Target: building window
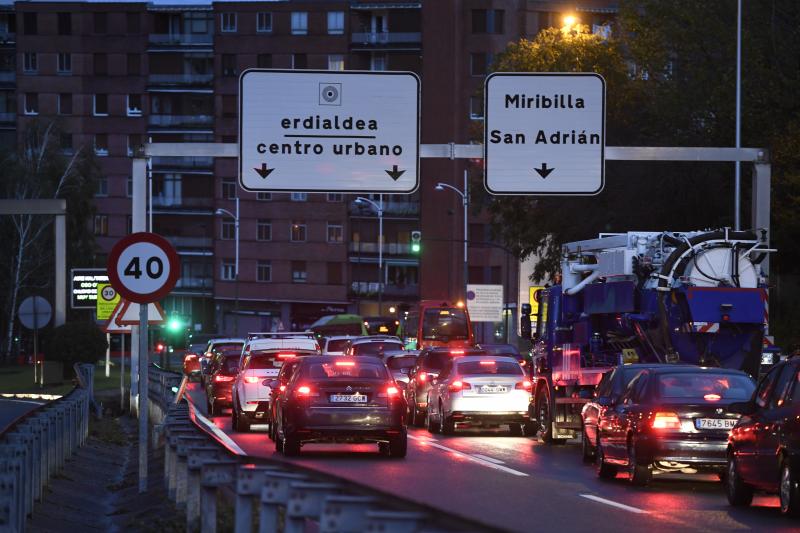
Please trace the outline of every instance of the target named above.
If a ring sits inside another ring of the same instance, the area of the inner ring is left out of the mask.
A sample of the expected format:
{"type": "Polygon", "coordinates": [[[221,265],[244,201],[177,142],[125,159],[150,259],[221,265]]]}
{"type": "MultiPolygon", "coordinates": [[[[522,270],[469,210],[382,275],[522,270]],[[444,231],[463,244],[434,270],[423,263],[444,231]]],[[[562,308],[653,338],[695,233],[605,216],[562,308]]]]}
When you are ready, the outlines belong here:
{"type": "Polygon", "coordinates": [[[95,134],[94,139],[94,151],[97,156],[108,156],[109,152],[108,147],[108,138],[107,134],[95,134]]]}
{"type": "Polygon", "coordinates": [[[128,94],[127,97],[127,116],[142,116],[142,94],[128,94]]]}
{"type": "Polygon", "coordinates": [[[344,33],[344,12],[338,11],[333,11],[327,13],[328,34],[339,35],[344,33]]]}
{"type": "Polygon", "coordinates": [[[71,64],[71,53],[58,53],[57,66],[57,72],[63,74],[67,73],[71,73],[72,69],[71,64]]]}
{"type": "Polygon", "coordinates": [[[272,32],[272,14],[268,12],[258,12],[257,15],[257,32],[272,32]]]}
{"type": "Polygon", "coordinates": [[[259,260],[257,263],[257,282],[271,282],[271,262],[259,260]]]}
{"type": "Polygon", "coordinates": [[[295,35],[306,35],[308,32],[308,12],[291,12],[291,33],[295,35]]]}
{"type": "Polygon", "coordinates": [[[330,285],[338,285],[342,283],[342,264],[339,262],[327,262],[327,283],[330,285]]]}
{"type": "Polygon", "coordinates": [[[141,33],[140,14],[136,12],[126,12],[126,33],[134,35],[141,33]]]}
{"type": "Polygon", "coordinates": [[[38,93],[25,93],[24,98],[24,115],[38,115],[39,110],[38,101],[38,93]]]}
{"type": "Polygon", "coordinates": [[[72,134],[67,132],[61,132],[60,137],[60,145],[62,153],[66,155],[70,155],[74,153],[72,138],[72,134]]]}
{"type": "Polygon", "coordinates": [[[72,115],[72,93],[60,93],[58,99],[58,115],[72,115]]]}
{"type": "Polygon", "coordinates": [[[97,179],[97,189],[94,196],[97,197],[108,197],[108,180],[107,176],[102,176],[97,179]]]}
{"type": "Polygon", "coordinates": [[[23,71],[26,73],[36,73],[38,69],[38,58],[37,53],[33,52],[25,52],[23,55],[23,71]]]}
{"type": "Polygon", "coordinates": [[[223,219],[221,223],[221,240],[231,240],[235,239],[235,221],[228,219],[223,219]]]}
{"type": "Polygon", "coordinates": [[[474,76],[486,76],[488,67],[491,63],[491,54],[483,53],[470,53],[470,73],[474,76]]]}
{"type": "Polygon", "coordinates": [[[94,34],[107,34],[107,14],[104,12],[94,12],[94,34]]]}
{"type": "Polygon", "coordinates": [[[228,12],[229,13],[221,13],[221,32],[235,32],[237,29],[237,14],[228,12]]]}
{"type": "Polygon", "coordinates": [[[127,215],[126,218],[126,234],[130,235],[131,234],[133,233],[132,216],[133,215],[127,215]]]}
{"type": "Polygon", "coordinates": [[[24,34],[29,35],[36,35],[38,32],[38,20],[37,13],[33,12],[27,12],[23,14],[24,28],[24,34]]]}
{"type": "Polygon", "coordinates": [[[343,200],[343,194],[341,193],[328,193],[327,196],[327,201],[330,202],[342,202],[343,200]]]}
{"type": "Polygon", "coordinates": [[[267,219],[258,219],[257,224],[257,241],[272,241],[271,221],[267,219]]]}
{"type": "Polygon", "coordinates": [[[256,199],[260,201],[271,201],[272,199],[272,193],[258,192],[260,193],[257,193],[256,199]]]}
{"type": "Polygon", "coordinates": [[[141,62],[139,54],[133,53],[129,53],[127,56],[127,75],[139,75],[141,71],[140,66],[141,62]]]}
{"type": "Polygon", "coordinates": [[[502,34],[504,31],[504,10],[480,9],[472,9],[472,33],[479,33],[502,34]]]}
{"type": "Polygon", "coordinates": [[[107,54],[103,53],[93,53],[94,75],[108,75],[108,65],[107,54]]]}
{"type": "Polygon", "coordinates": [[[290,197],[291,201],[299,202],[303,202],[307,201],[308,196],[307,193],[291,193],[290,197]]]}
{"type": "Polygon", "coordinates": [[[470,119],[482,119],[484,115],[483,106],[484,108],[484,102],[483,97],[479,96],[470,96],[470,119]]]}
{"type": "Polygon", "coordinates": [[[225,177],[222,180],[222,199],[235,199],[237,190],[236,189],[237,184],[235,178],[225,177]]]}
{"type": "Polygon", "coordinates": [[[235,280],[236,273],[235,268],[235,262],[230,259],[223,259],[221,262],[221,267],[220,278],[224,281],[231,281],[235,280]]]}
{"type": "Polygon", "coordinates": [[[341,71],[345,70],[344,57],[343,55],[335,55],[328,55],[328,70],[337,71],[341,71]]]}
{"type": "Polygon", "coordinates": [[[223,76],[237,76],[236,59],[236,54],[222,54],[222,72],[223,76]]]}
{"type": "Polygon", "coordinates": [[[304,261],[291,261],[292,277],[292,283],[306,283],[307,279],[306,262],[304,261]]]}
{"type": "Polygon", "coordinates": [[[307,54],[303,53],[292,54],[292,69],[304,69],[308,68],[307,54]]]}
{"type": "Polygon", "coordinates": [[[330,243],[343,243],[343,226],[340,224],[334,224],[328,223],[327,228],[327,241],[330,243]]]}
{"type": "Polygon", "coordinates": [[[373,71],[383,71],[387,70],[387,66],[386,55],[382,53],[373,53],[371,57],[371,61],[370,68],[373,71]]]}
{"type": "Polygon", "coordinates": [[[72,20],[71,13],[65,12],[61,12],[57,14],[58,35],[71,35],[71,24],[72,20]]]}
{"type": "Polygon", "coordinates": [[[261,53],[257,55],[257,68],[272,68],[273,63],[272,54],[261,53]]]}
{"type": "Polygon", "coordinates": [[[128,176],[126,182],[126,195],[129,199],[130,198],[132,197],[133,187],[133,180],[131,176],[128,176]]]}
{"type": "Polygon", "coordinates": [[[127,137],[127,155],[132,158],[141,148],[143,143],[141,134],[129,134],[127,137]]]}
{"type": "Polygon", "coordinates": [[[290,242],[306,242],[306,221],[292,221],[290,229],[290,242]]]}
{"type": "Polygon", "coordinates": [[[95,94],[93,97],[93,114],[96,116],[108,116],[108,95],[104,94],[95,94]]]}
{"type": "Polygon", "coordinates": [[[95,235],[104,236],[108,235],[108,215],[94,215],[94,227],[93,231],[95,235]]]}

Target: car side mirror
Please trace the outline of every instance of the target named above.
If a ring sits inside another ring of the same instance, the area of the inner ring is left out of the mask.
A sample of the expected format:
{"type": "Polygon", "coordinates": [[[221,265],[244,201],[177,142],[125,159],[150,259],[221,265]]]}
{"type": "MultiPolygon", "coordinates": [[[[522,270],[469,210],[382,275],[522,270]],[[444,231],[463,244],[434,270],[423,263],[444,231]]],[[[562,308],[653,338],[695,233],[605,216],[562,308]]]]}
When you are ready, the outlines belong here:
{"type": "Polygon", "coordinates": [[[728,406],[728,410],[731,412],[743,415],[748,415],[753,414],[756,410],[756,406],[754,402],[750,401],[744,402],[734,402],[728,406]]]}
{"type": "Polygon", "coordinates": [[[596,403],[604,407],[610,407],[614,405],[616,403],[612,397],[606,396],[601,396],[596,399],[596,403]]]}

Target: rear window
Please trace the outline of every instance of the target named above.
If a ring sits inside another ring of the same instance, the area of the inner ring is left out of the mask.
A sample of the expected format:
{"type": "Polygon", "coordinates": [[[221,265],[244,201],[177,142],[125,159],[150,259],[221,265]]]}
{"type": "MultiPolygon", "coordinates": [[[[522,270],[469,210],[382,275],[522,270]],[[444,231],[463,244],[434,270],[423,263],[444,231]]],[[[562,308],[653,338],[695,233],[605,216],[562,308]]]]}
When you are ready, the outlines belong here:
{"type": "Polygon", "coordinates": [[[481,349],[490,354],[493,355],[508,354],[506,355],[516,356],[520,355],[518,350],[514,347],[510,345],[482,345],[481,349]]]}
{"type": "Polygon", "coordinates": [[[402,349],[402,344],[394,342],[370,342],[368,343],[357,344],[353,346],[353,355],[375,355],[382,354],[387,351],[397,350],[402,349]]]}
{"type": "Polygon", "coordinates": [[[496,375],[524,375],[519,364],[505,361],[482,360],[484,361],[470,361],[458,363],[458,374],[463,375],[483,375],[487,374],[496,375]]]}
{"type": "Polygon", "coordinates": [[[416,363],[416,357],[412,356],[406,357],[392,357],[387,361],[387,365],[390,370],[398,370],[404,368],[412,368],[416,363]]]}
{"type": "Polygon", "coordinates": [[[222,343],[213,345],[213,350],[219,353],[225,354],[232,353],[241,353],[243,345],[243,343],[222,343]]]}
{"type": "Polygon", "coordinates": [[[286,360],[292,359],[298,356],[294,353],[267,351],[256,351],[251,353],[251,357],[249,365],[249,369],[271,369],[280,368],[286,360]]]}
{"type": "Polygon", "coordinates": [[[755,386],[749,377],[741,375],[706,373],[676,373],[672,374],[658,374],[658,391],[661,398],[679,399],[677,398],[699,399],[709,394],[716,394],[723,400],[748,400],[751,396],[755,386]]]}
{"type": "Polygon", "coordinates": [[[312,379],[341,378],[381,378],[388,379],[388,374],[385,365],[376,362],[368,361],[338,360],[336,361],[312,363],[306,366],[304,375],[312,379]]]}
{"type": "Polygon", "coordinates": [[[337,340],[332,340],[328,341],[327,346],[327,351],[332,352],[343,352],[345,349],[349,341],[348,339],[341,339],[337,340]]]}
{"type": "Polygon", "coordinates": [[[238,370],[239,360],[239,356],[230,356],[224,358],[222,362],[221,369],[222,374],[236,374],[238,370]]]}
{"type": "Polygon", "coordinates": [[[430,352],[425,358],[423,365],[426,370],[441,370],[444,366],[452,357],[447,353],[437,352],[430,352]]]}

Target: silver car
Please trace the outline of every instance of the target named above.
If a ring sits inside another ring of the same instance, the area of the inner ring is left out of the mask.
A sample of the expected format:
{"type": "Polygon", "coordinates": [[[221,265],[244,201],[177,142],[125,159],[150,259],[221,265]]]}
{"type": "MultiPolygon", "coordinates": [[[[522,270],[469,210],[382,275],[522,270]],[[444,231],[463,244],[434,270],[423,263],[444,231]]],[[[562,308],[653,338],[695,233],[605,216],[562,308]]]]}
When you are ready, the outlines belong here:
{"type": "Polygon", "coordinates": [[[452,434],[458,425],[495,427],[499,425],[508,425],[512,435],[521,435],[527,418],[532,384],[525,375],[522,368],[515,358],[507,356],[464,356],[453,358],[447,363],[433,382],[428,392],[426,426],[433,433],[441,431],[446,434],[452,434]]]}

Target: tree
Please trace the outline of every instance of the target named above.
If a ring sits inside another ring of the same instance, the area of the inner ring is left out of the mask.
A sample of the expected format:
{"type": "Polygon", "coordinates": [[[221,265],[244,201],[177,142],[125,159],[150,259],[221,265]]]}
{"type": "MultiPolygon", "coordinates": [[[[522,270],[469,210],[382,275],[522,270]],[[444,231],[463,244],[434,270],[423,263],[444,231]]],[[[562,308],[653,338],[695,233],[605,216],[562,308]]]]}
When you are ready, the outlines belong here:
{"type": "MultiPolygon", "coordinates": [[[[71,155],[66,155],[60,147],[58,126],[52,122],[33,122],[26,129],[22,145],[17,153],[7,153],[0,168],[0,197],[17,200],[52,198],[63,198],[67,200],[67,264],[71,266],[84,266],[91,263],[94,252],[94,241],[89,226],[94,210],[92,200],[100,170],[87,147],[80,147],[71,155]]],[[[7,244],[10,261],[4,264],[2,293],[5,301],[2,308],[5,327],[5,353],[11,353],[14,325],[20,295],[29,290],[42,290],[52,286],[54,261],[53,252],[52,217],[24,214],[0,218],[0,233],[7,244]]]]}

